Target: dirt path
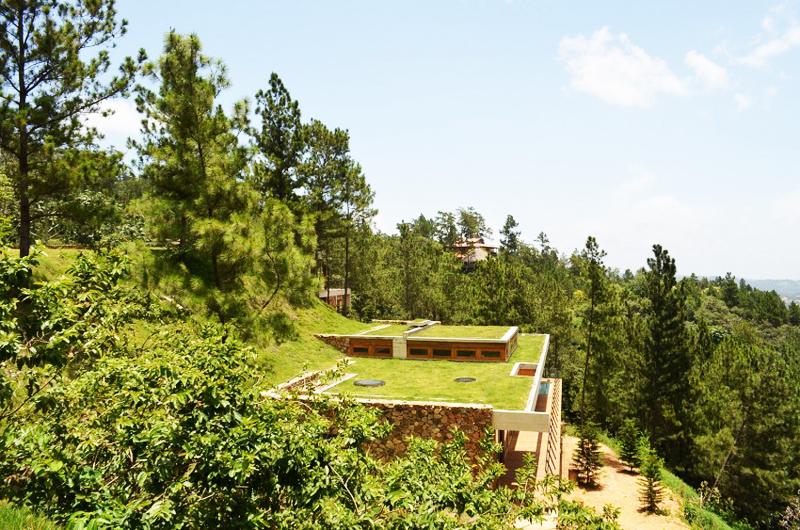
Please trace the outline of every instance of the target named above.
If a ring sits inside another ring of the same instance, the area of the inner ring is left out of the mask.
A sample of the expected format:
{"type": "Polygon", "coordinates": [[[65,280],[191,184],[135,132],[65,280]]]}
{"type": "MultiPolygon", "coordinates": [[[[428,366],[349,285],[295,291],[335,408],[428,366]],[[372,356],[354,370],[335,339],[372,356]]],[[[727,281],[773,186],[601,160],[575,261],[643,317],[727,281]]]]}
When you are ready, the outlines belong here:
{"type": "MultiPolygon", "coordinates": [[[[667,530],[688,529],[689,527],[680,517],[680,503],[671,491],[665,490],[662,505],[666,515],[649,515],[639,511],[639,501],[638,474],[627,472],[627,467],[623,465],[612,450],[601,444],[605,464],[599,474],[599,488],[591,490],[577,488],[570,497],[581,501],[601,512],[604,504],[611,504],[621,509],[619,519],[620,526],[626,530],[667,530]]],[[[570,462],[578,440],[571,436],[564,436],[562,454],[566,466],[570,462]]],[[[574,471],[570,470],[570,478],[574,480],[574,471]]]]}

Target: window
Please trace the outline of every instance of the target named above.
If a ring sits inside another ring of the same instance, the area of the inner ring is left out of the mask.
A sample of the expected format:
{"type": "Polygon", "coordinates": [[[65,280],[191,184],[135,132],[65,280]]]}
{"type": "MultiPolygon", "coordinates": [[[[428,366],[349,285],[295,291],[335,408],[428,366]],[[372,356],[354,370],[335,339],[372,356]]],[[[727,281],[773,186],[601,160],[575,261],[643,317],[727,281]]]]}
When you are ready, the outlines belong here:
{"type": "Polygon", "coordinates": [[[456,354],[457,358],[475,358],[476,352],[473,350],[457,350],[456,354]]]}
{"type": "Polygon", "coordinates": [[[428,355],[428,350],[425,348],[411,348],[409,352],[411,356],[418,357],[427,357],[428,355]]]}
{"type": "Polygon", "coordinates": [[[492,350],[483,350],[485,351],[481,351],[481,357],[484,358],[494,359],[498,359],[502,356],[500,351],[492,350]]]}
{"type": "Polygon", "coordinates": [[[446,358],[450,358],[451,356],[451,350],[449,349],[433,349],[432,352],[433,357],[446,358]]]}
{"type": "Polygon", "coordinates": [[[356,346],[352,348],[353,353],[369,354],[369,348],[367,347],[360,346],[356,346]]]}
{"type": "Polygon", "coordinates": [[[380,355],[391,355],[392,352],[390,347],[382,346],[377,346],[375,349],[375,354],[380,355]]]}

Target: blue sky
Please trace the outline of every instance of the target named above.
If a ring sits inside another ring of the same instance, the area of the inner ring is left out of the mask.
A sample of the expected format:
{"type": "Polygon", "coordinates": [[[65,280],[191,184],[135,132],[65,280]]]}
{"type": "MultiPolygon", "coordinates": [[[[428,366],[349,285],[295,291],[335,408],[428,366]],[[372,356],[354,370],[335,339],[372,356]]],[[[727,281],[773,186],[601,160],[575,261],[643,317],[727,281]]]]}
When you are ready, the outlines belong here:
{"type": "MultiPolygon", "coordinates": [[[[271,71],[277,72],[301,104],[302,114],[351,131],[352,150],[376,192],[377,228],[391,232],[400,220],[470,205],[482,212],[497,232],[507,214],[514,214],[529,241],[543,230],[563,252],[580,247],[591,233],[608,252],[608,264],[624,269],[643,266],[653,243],[665,245],[677,259],[680,274],[717,275],[730,271],[742,278],[800,278],[800,52],[800,5],[796,2],[615,2],[499,1],[376,2],[122,1],[117,6],[131,26],[118,51],[129,55],[142,46],[152,58],[158,55],[165,31],[197,32],[207,54],[224,60],[233,84],[222,100],[227,106],[265,86],[271,71]]],[[[128,103],[115,102],[116,115],[99,125],[115,145],[136,131],[138,119],[128,103]]]]}

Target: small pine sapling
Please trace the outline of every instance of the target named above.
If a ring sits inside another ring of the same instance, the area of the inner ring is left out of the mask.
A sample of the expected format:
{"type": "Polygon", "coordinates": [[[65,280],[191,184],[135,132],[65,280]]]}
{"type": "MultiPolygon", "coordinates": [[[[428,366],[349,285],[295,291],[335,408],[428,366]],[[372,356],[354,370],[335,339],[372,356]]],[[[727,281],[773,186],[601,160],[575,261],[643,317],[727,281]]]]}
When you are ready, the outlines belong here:
{"type": "Polygon", "coordinates": [[[599,446],[597,427],[592,423],[586,423],[580,430],[578,444],[573,459],[573,464],[577,471],[577,482],[583,486],[594,486],[597,482],[597,474],[602,465],[602,457],[599,446]]]}
{"type": "Polygon", "coordinates": [[[639,479],[640,491],[640,501],[642,505],[642,511],[649,513],[658,513],[660,509],[659,506],[663,497],[663,489],[661,483],[663,462],[656,452],[645,439],[645,443],[641,443],[641,451],[639,457],[641,478],[639,479]]]}
{"type": "Polygon", "coordinates": [[[635,468],[639,466],[640,440],[642,436],[641,432],[638,428],[634,419],[626,419],[619,433],[619,437],[621,446],[620,455],[622,461],[628,466],[631,471],[635,468]]]}

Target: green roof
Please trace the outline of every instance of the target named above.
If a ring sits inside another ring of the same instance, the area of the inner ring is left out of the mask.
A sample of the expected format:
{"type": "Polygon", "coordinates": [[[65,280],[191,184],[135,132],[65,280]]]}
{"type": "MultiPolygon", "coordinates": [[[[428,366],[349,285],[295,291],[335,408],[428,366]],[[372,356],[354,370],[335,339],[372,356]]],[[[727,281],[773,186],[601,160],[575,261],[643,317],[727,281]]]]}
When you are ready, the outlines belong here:
{"type": "Polygon", "coordinates": [[[375,336],[385,336],[398,337],[402,336],[404,332],[411,328],[408,324],[391,324],[385,327],[364,333],[364,335],[375,336]]]}
{"type": "Polygon", "coordinates": [[[520,335],[518,348],[507,362],[485,362],[363,358],[352,358],[345,372],[357,374],[353,378],[343,381],[326,392],[354,397],[414,401],[436,401],[460,403],[488,404],[497,409],[524,410],[533,382],[533,377],[509,375],[515,362],[525,361],[536,363],[539,359],[544,341],[544,335],[520,335]],[[385,381],[385,385],[378,387],[358,387],[353,384],[357,379],[377,379],[385,381]],[[458,383],[453,380],[458,377],[474,377],[477,381],[469,383],[458,383]]]}
{"type": "Polygon", "coordinates": [[[510,328],[507,326],[462,326],[440,325],[433,325],[411,335],[409,338],[421,337],[430,338],[454,338],[477,339],[495,339],[500,340],[510,328]]]}

